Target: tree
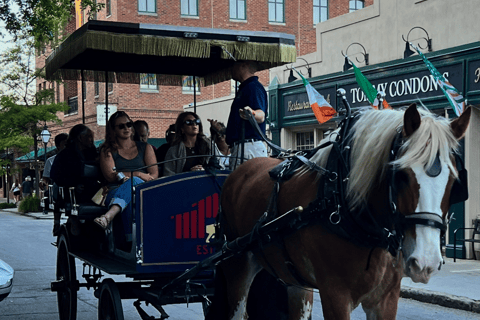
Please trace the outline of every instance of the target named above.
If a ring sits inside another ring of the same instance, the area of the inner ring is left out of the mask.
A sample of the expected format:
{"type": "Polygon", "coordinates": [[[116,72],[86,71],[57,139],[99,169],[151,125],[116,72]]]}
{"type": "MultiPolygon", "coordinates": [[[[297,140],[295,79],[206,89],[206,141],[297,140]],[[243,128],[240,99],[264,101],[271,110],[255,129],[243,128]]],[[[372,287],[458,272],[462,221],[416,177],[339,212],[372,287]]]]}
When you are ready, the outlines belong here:
{"type": "Polygon", "coordinates": [[[55,103],[53,89],[44,89],[37,92],[35,85],[37,78],[44,78],[44,69],[35,69],[35,55],[34,40],[24,33],[17,35],[16,41],[5,51],[0,56],[0,64],[2,68],[0,74],[0,150],[16,148],[26,151],[33,145],[35,151],[36,181],[39,181],[37,162],[37,137],[40,131],[39,127],[44,123],[53,121],[59,123],[60,121],[56,115],[58,111],[66,111],[69,107],[64,103],[55,103]]]}
{"type": "Polygon", "coordinates": [[[20,34],[26,32],[34,38],[36,49],[40,48],[48,44],[54,47],[61,42],[64,35],[65,26],[72,17],[71,15],[76,2],[81,1],[81,10],[86,10],[90,16],[104,8],[106,4],[100,3],[98,5],[96,0],[0,0],[0,21],[4,21],[6,31],[12,34],[15,38],[20,34]]]}

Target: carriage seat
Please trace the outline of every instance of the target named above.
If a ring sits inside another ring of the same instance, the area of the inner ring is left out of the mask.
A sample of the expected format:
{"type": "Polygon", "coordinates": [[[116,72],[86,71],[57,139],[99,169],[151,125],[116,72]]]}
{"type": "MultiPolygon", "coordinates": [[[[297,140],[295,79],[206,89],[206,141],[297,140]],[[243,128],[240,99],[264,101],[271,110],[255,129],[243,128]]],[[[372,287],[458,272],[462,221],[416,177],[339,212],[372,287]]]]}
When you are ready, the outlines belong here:
{"type": "MultiPolygon", "coordinates": [[[[81,196],[81,193],[78,187],[56,186],[55,183],[51,188],[49,187],[53,202],[58,205],[61,211],[64,211],[66,216],[78,216],[78,219],[83,220],[92,220],[106,212],[107,208],[96,204],[92,201],[81,196]]],[[[84,169],[83,178],[94,182],[103,180],[103,176],[98,165],[85,164],[84,169]]]]}

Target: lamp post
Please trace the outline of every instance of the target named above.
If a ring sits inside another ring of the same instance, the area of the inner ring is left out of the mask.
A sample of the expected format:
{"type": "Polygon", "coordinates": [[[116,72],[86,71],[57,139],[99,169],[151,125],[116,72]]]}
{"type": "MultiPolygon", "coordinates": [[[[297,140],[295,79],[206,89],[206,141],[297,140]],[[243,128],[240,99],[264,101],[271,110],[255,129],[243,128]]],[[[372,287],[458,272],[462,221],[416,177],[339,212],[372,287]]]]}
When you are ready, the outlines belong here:
{"type": "MultiPolygon", "coordinates": [[[[40,134],[42,140],[44,144],[45,149],[44,150],[44,169],[46,164],[47,158],[47,145],[51,136],[50,132],[48,130],[47,125],[45,125],[41,133],[40,134]]],[[[39,184],[39,181],[37,181],[37,184],[39,184]]]]}

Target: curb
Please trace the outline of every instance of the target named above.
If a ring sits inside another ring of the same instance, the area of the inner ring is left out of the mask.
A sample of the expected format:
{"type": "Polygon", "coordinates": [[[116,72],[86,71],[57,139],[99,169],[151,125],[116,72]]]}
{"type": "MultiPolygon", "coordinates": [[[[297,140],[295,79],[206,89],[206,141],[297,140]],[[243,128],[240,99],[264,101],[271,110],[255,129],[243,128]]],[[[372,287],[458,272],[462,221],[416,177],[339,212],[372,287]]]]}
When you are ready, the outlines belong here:
{"type": "Polygon", "coordinates": [[[445,307],[462,310],[468,311],[476,313],[480,313],[480,301],[448,294],[440,292],[424,290],[421,290],[409,287],[401,287],[400,297],[438,305],[445,307]]]}

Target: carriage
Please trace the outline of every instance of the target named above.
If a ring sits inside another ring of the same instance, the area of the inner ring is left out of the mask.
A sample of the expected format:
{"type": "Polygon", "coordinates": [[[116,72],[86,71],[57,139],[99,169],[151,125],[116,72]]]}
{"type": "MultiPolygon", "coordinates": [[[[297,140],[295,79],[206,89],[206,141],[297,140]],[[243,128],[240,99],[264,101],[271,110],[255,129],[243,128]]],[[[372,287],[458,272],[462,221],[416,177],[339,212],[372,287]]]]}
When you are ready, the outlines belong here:
{"type": "MultiPolygon", "coordinates": [[[[132,187],[132,203],[131,232],[124,229],[118,219],[114,219],[110,233],[93,226],[93,219],[106,212],[106,208],[92,203],[77,203],[74,188],[60,186],[53,200],[54,191],[50,192],[50,209],[55,202],[69,218],[61,227],[57,242],[57,280],[51,283],[51,290],[57,292],[60,319],[76,320],[78,291],[80,287],[93,288],[99,301],[98,319],[123,319],[121,299],[135,299],[135,305],[142,319],[151,319],[142,307],[141,302],[150,304],[159,311],[161,320],[168,316],[161,306],[175,303],[202,302],[205,308],[213,292],[214,263],[209,262],[194,274],[171,283],[186,271],[213,256],[216,250],[210,244],[213,238],[215,220],[218,212],[220,190],[230,171],[214,168],[208,171],[184,173],[169,177],[164,177],[132,187]],[[104,277],[102,273],[113,275],[124,275],[134,281],[118,282],[104,277]],[[82,282],[77,278],[75,261],[83,263],[82,282]]],[[[47,79],[95,81],[126,83],[139,83],[139,73],[155,73],[158,85],[181,85],[185,75],[196,77],[204,86],[231,79],[231,67],[236,59],[257,61],[261,70],[295,61],[296,52],[293,36],[285,34],[138,24],[98,21],[89,21],[69,37],[46,61],[47,79]]],[[[101,174],[98,168],[86,165],[84,177],[96,181],[101,174]]],[[[108,119],[108,94],[106,94],[106,119],[108,119]]]]}
{"type": "MultiPolygon", "coordinates": [[[[162,319],[166,317],[161,305],[186,301],[201,301],[207,306],[207,299],[220,287],[213,283],[215,273],[221,274],[226,286],[224,305],[229,307],[219,318],[242,319],[246,317],[246,301],[250,285],[258,272],[264,268],[288,287],[289,319],[307,319],[312,311],[313,295],[306,287],[319,289],[325,319],[349,319],[350,311],[361,304],[369,319],[395,319],[402,275],[426,283],[442,263],[440,239],[452,217],[447,215],[450,204],[464,200],[466,182],[454,151],[468,126],[471,112],[469,108],[458,118],[451,122],[411,106],[405,110],[368,110],[352,114],[343,94],[345,108],[340,127],[311,151],[282,158],[259,158],[250,160],[232,172],[216,171],[185,173],[132,187],[134,213],[131,234],[119,234],[114,223],[113,232],[96,234],[85,232],[92,219],[102,213],[103,208],[73,203],[72,212],[58,239],[57,278],[51,288],[58,293],[60,319],[74,319],[76,314],[76,294],[79,287],[94,288],[99,301],[99,319],[122,319],[121,299],[133,299],[142,319],[150,319],[139,304],[146,301],[159,310],[162,319]],[[102,280],[98,270],[130,277],[135,281],[120,283],[108,279],[102,280]],[[84,284],[76,281],[75,258],[84,261],[84,284]],[[215,251],[209,244],[214,239],[221,242],[221,250],[215,251]],[[187,194],[185,186],[198,185],[191,194],[187,194]],[[221,201],[220,215],[215,214],[221,201]],[[215,229],[216,218],[221,228],[215,229]]],[[[75,32],[47,61],[47,77],[66,79],[129,82],[139,81],[137,72],[156,73],[160,84],[175,84],[186,73],[201,76],[206,85],[230,79],[229,70],[234,58],[259,61],[263,69],[295,60],[293,39],[287,35],[192,29],[98,22],[91,21],[75,32]],[[114,69],[125,59],[136,62],[118,70],[114,69]],[[191,43],[194,48],[188,57],[178,56],[178,52],[191,52],[187,48],[191,43]],[[103,70],[116,70],[115,75],[103,70]]]]}

